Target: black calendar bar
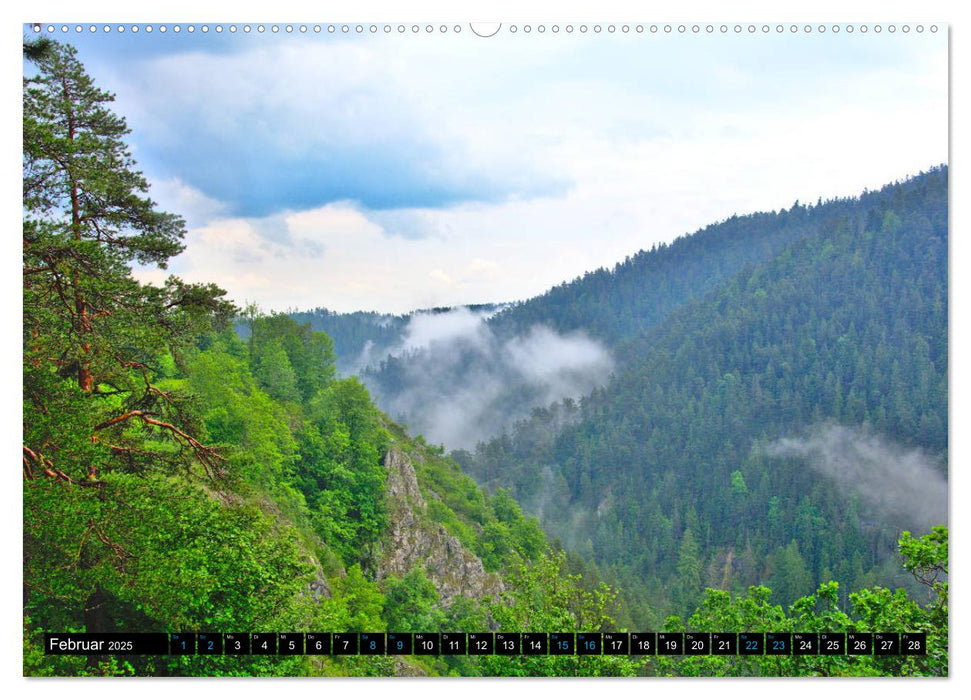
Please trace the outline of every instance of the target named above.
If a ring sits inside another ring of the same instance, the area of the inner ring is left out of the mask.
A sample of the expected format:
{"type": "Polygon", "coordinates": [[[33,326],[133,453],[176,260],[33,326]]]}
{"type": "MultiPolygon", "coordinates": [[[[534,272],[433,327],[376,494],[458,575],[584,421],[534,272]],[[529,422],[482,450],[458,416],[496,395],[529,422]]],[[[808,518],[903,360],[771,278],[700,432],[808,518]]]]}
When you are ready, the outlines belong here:
{"type": "Polygon", "coordinates": [[[684,655],[684,633],[662,632],[657,634],[657,653],[660,655],[684,655]]]}
{"type": "Polygon", "coordinates": [[[711,653],[714,655],[736,655],[738,652],[738,633],[711,633],[711,653]]]}
{"type": "Polygon", "coordinates": [[[333,655],[357,655],[359,647],[359,638],[357,633],[333,633],[331,647],[333,655]]]}
{"type": "Polygon", "coordinates": [[[456,633],[442,633],[440,638],[441,642],[441,653],[444,655],[463,655],[467,654],[467,645],[468,639],[466,633],[456,633]]]}
{"type": "Polygon", "coordinates": [[[873,634],[867,633],[849,633],[847,636],[847,653],[850,655],[873,655],[873,634]]]}
{"type": "Polygon", "coordinates": [[[495,639],[493,633],[468,633],[467,645],[468,654],[473,655],[493,655],[495,647],[495,639]]]}
{"type": "Polygon", "coordinates": [[[792,654],[792,633],[767,633],[765,636],[765,655],[785,656],[792,654]]]}
{"type": "Polygon", "coordinates": [[[926,640],[926,633],[901,633],[901,653],[905,655],[927,655],[926,640]]]}
{"type": "Polygon", "coordinates": [[[792,653],[795,655],[815,655],[819,654],[819,635],[816,633],[794,633],[792,636],[792,653]]]}
{"type": "Polygon", "coordinates": [[[874,636],[874,654],[880,656],[887,656],[900,654],[900,635],[896,633],[876,633],[874,636]]]}
{"type": "Polygon", "coordinates": [[[603,653],[606,655],[619,655],[626,656],[630,654],[630,634],[625,632],[622,633],[606,632],[603,638],[603,653]]]}
{"type": "Polygon", "coordinates": [[[302,633],[282,633],[278,635],[278,642],[277,653],[281,655],[301,655],[305,653],[304,648],[304,639],[305,635],[302,633]]]}
{"type": "Polygon", "coordinates": [[[359,653],[362,655],[384,655],[386,652],[385,637],[384,633],[360,633],[359,638],[359,653]]]}
{"type": "Polygon", "coordinates": [[[255,633],[250,635],[250,645],[251,653],[255,655],[277,655],[277,649],[278,635],[275,633],[255,633]]]}
{"type": "Polygon", "coordinates": [[[579,633],[577,636],[577,655],[598,655],[602,654],[603,637],[602,633],[579,633]]]}
{"type": "Polygon", "coordinates": [[[53,655],[114,656],[137,655],[207,655],[230,656],[253,655],[450,655],[568,656],[589,655],[637,656],[650,655],[818,655],[860,656],[927,655],[927,633],[869,632],[724,633],[692,632],[518,633],[514,632],[370,633],[323,632],[247,633],[180,632],[176,633],[44,633],[45,654],[53,655]]]}
{"type": "Polygon", "coordinates": [[[174,655],[192,655],[196,654],[196,634],[188,633],[175,633],[170,636],[170,653],[174,655]]]}
{"type": "Polygon", "coordinates": [[[246,655],[250,654],[250,635],[242,633],[228,633],[223,636],[225,654],[230,655],[246,655]]]}
{"type": "Polygon", "coordinates": [[[820,633],[819,638],[819,648],[818,653],[821,655],[845,655],[846,651],[846,633],[820,633]]]}
{"type": "Polygon", "coordinates": [[[507,655],[511,656],[520,654],[520,649],[521,635],[517,633],[496,633],[495,638],[495,654],[500,655],[507,655]]]}
{"type": "Polygon", "coordinates": [[[197,639],[197,653],[203,655],[222,655],[224,650],[223,634],[219,633],[199,633],[197,639]]]}
{"type": "Polygon", "coordinates": [[[412,655],[413,641],[413,635],[410,633],[387,633],[387,653],[390,655],[412,655]]]}
{"type": "Polygon", "coordinates": [[[738,638],[738,654],[743,655],[763,655],[765,650],[765,633],[739,633],[738,638]]]}
{"type": "Polygon", "coordinates": [[[712,652],[710,650],[711,636],[709,633],[690,632],[684,634],[684,653],[687,655],[708,655],[712,652]]]}
{"type": "Polygon", "coordinates": [[[657,633],[651,632],[640,632],[636,633],[630,633],[630,650],[631,655],[655,655],[657,648],[657,633]]]}
{"type": "Polygon", "coordinates": [[[331,633],[312,633],[305,634],[305,653],[309,655],[327,655],[331,654],[331,633]]]}

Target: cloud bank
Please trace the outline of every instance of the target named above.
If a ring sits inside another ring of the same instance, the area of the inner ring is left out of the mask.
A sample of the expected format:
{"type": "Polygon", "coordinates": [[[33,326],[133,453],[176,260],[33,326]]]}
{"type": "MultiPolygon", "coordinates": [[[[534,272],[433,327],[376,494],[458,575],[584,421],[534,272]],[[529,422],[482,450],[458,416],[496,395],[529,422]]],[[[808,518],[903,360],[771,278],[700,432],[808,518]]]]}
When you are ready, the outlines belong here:
{"type": "Polygon", "coordinates": [[[535,407],[568,398],[576,399],[605,383],[615,364],[606,348],[583,334],[561,334],[537,325],[524,334],[508,339],[499,339],[486,321],[491,314],[460,308],[441,313],[424,312],[413,315],[400,344],[385,355],[383,367],[372,366],[361,375],[383,410],[407,424],[412,431],[421,433],[433,442],[445,444],[449,449],[468,448],[497,434],[535,407]]]}
{"type": "Polygon", "coordinates": [[[844,426],[831,425],[817,428],[807,438],[788,438],[779,440],[769,445],[767,451],[771,456],[803,458],[816,471],[835,482],[844,491],[857,494],[870,503],[900,519],[908,529],[926,530],[934,525],[946,523],[948,512],[948,486],[945,472],[937,460],[921,450],[904,447],[878,435],[844,426]]]}

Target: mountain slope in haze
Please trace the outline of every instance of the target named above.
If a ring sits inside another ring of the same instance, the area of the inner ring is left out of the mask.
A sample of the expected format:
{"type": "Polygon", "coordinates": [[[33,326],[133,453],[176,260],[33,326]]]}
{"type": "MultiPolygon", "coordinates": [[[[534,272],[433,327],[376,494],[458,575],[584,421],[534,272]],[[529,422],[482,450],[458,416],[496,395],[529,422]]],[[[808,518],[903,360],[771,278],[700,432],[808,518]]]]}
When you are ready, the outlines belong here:
{"type": "MultiPolygon", "coordinates": [[[[653,326],[687,301],[702,296],[738,272],[742,267],[765,259],[808,231],[804,208],[797,204],[789,210],[732,217],[688,235],[679,236],[673,243],[656,245],[648,251],[642,250],[610,269],[601,268],[559,285],[543,294],[505,309],[489,322],[502,337],[524,332],[534,325],[544,325],[561,332],[582,331],[612,347],[653,326]]],[[[838,209],[842,202],[835,201],[824,204],[827,209],[838,209]]]]}
{"type": "MultiPolygon", "coordinates": [[[[529,300],[499,309],[435,342],[414,346],[409,351],[388,351],[384,339],[389,327],[376,331],[365,361],[357,361],[361,376],[383,409],[426,436],[451,448],[467,448],[510,427],[515,420],[528,416],[530,409],[568,398],[576,400],[605,383],[613,370],[628,363],[631,340],[666,319],[672,312],[723,284],[746,266],[764,261],[798,238],[808,234],[821,218],[840,216],[857,206],[854,199],[842,199],[807,207],[796,205],[787,210],[734,217],[637,254],[609,269],[596,270],[529,300]]],[[[371,320],[355,315],[329,317],[330,333],[343,326],[367,333],[361,322],[371,320]]],[[[405,334],[417,317],[398,319],[405,334]]],[[[461,321],[461,310],[452,313],[461,321]]]]}
{"type": "Polygon", "coordinates": [[[894,540],[902,529],[923,530],[946,517],[947,404],[947,167],[942,167],[854,199],[789,212],[805,234],[760,264],[750,265],[707,295],[688,303],[629,342],[626,362],[607,386],[584,399],[540,410],[509,433],[458,457],[481,484],[508,486],[527,510],[540,515],[547,530],[633,587],[641,586],[660,607],[685,613],[697,602],[704,585],[728,588],[769,581],[779,600],[788,602],[832,577],[852,587],[876,582],[897,583],[888,573],[894,540]]]}
{"type": "MultiPolygon", "coordinates": [[[[313,331],[324,331],[333,341],[337,359],[337,371],[345,377],[357,373],[391,354],[401,354],[414,339],[408,336],[415,317],[435,317],[449,314],[459,307],[446,307],[416,310],[405,314],[387,314],[360,311],[349,313],[340,313],[320,307],[306,311],[293,311],[288,314],[300,323],[308,323],[313,331]]],[[[471,313],[486,317],[499,311],[504,305],[488,304],[479,304],[460,307],[471,313]]],[[[247,329],[241,323],[239,330],[245,335],[247,329]]]]}

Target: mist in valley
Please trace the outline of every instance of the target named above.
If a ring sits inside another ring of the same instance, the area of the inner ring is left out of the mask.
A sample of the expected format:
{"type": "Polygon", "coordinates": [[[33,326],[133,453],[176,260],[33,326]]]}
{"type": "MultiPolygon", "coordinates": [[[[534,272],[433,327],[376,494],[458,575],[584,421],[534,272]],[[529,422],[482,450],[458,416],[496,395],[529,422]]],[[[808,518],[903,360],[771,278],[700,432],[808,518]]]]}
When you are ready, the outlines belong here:
{"type": "Polygon", "coordinates": [[[901,523],[901,529],[927,531],[930,527],[948,522],[948,484],[942,461],[920,449],[901,445],[888,438],[863,429],[837,425],[816,426],[806,437],[780,439],[769,444],[766,451],[770,456],[803,459],[808,466],[834,483],[847,494],[855,494],[901,523]]]}
{"type": "Polygon", "coordinates": [[[433,443],[445,445],[448,449],[467,449],[502,432],[535,408],[568,398],[577,399],[606,383],[616,364],[606,347],[582,333],[561,334],[539,324],[516,336],[501,338],[487,322],[495,311],[475,311],[462,307],[446,311],[413,313],[398,343],[392,347],[378,350],[368,344],[353,364],[381,408],[433,443]]]}

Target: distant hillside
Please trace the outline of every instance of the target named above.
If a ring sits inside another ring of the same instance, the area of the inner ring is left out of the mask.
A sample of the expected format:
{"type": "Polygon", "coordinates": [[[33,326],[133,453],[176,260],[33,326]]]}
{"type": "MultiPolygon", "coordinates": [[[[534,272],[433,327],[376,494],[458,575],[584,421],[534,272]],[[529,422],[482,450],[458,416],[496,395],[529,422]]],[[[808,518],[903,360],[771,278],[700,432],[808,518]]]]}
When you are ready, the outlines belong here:
{"type": "MultiPolygon", "coordinates": [[[[391,352],[400,351],[400,346],[405,338],[409,323],[416,314],[436,315],[451,312],[453,308],[437,308],[418,310],[405,314],[398,315],[359,311],[350,313],[340,313],[320,307],[308,311],[290,312],[290,316],[301,323],[309,323],[313,331],[322,331],[332,338],[337,359],[337,370],[343,375],[355,374],[370,365],[381,361],[391,352]]],[[[493,313],[502,307],[494,304],[479,304],[463,307],[475,313],[493,313]]],[[[245,335],[246,329],[239,328],[245,335]]]]}
{"type": "MultiPolygon", "coordinates": [[[[523,332],[540,323],[561,332],[581,330],[612,347],[654,325],[687,301],[701,296],[728,279],[745,266],[768,258],[787,244],[811,230],[806,208],[797,204],[789,210],[732,217],[723,222],[710,225],[690,235],[682,235],[670,244],[661,244],[638,252],[610,269],[601,268],[576,279],[559,285],[544,294],[507,308],[489,321],[499,335],[508,336],[523,332]]],[[[843,202],[827,202],[819,215],[831,215],[842,206],[843,202]]]]}
{"type": "Polygon", "coordinates": [[[340,334],[343,326],[354,329],[354,344],[349,344],[360,374],[382,407],[415,430],[452,447],[469,447],[510,427],[533,409],[567,397],[576,400],[607,381],[610,371],[628,361],[627,343],[659,323],[682,306],[720,286],[745,267],[766,260],[792,242],[811,232],[820,219],[837,216],[853,205],[852,200],[838,200],[807,207],[796,204],[789,210],[738,216],[636,254],[609,270],[601,268],[531,299],[506,307],[486,319],[471,343],[466,339],[387,354],[393,343],[387,337],[406,332],[409,317],[378,318],[368,314],[332,317],[320,328],[340,334]],[[542,354],[551,366],[565,365],[563,371],[540,377],[521,372],[526,356],[542,354]],[[536,353],[508,351],[523,344],[536,348],[536,353]],[[447,420],[430,406],[448,405],[447,420]],[[568,345],[577,340],[586,341],[585,352],[568,345]],[[551,342],[535,343],[538,332],[551,342]],[[367,362],[360,362],[365,345],[368,349],[367,362]],[[368,335],[375,322],[385,325],[368,335]],[[484,388],[473,395],[474,383],[484,388]]]}
{"type": "MultiPolygon", "coordinates": [[[[541,410],[503,436],[458,457],[480,483],[508,486],[528,510],[541,516],[545,529],[632,585],[646,586],[654,602],[684,612],[696,603],[705,585],[730,587],[770,581],[781,602],[832,576],[851,587],[876,582],[897,583],[886,570],[900,529],[924,529],[946,519],[947,393],[947,167],[854,199],[731,221],[731,228],[787,222],[794,234],[762,262],[746,264],[728,279],[632,337],[624,350],[626,361],[610,383],[582,401],[541,410]]],[[[597,316],[589,307],[619,295],[607,282],[629,279],[627,269],[590,276],[604,284],[600,295],[583,296],[584,279],[557,293],[576,301],[561,315],[551,292],[543,303],[562,324],[597,316]]],[[[638,295],[628,283],[629,307],[646,309],[656,285],[645,285],[638,295]]],[[[619,338],[630,326],[617,315],[599,327],[619,338]]],[[[503,315],[527,314],[528,303],[503,315]]]]}

